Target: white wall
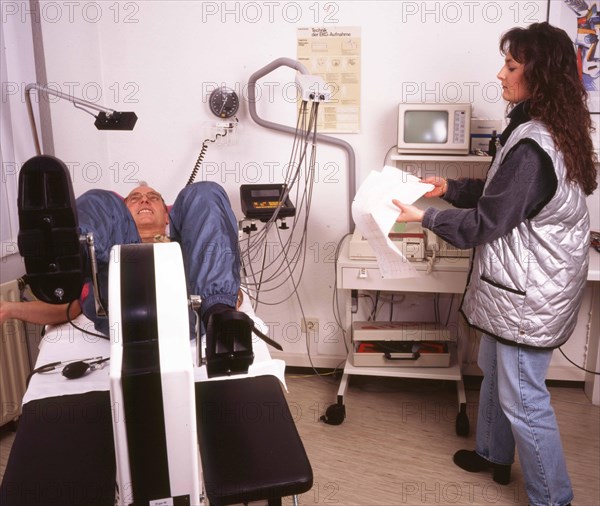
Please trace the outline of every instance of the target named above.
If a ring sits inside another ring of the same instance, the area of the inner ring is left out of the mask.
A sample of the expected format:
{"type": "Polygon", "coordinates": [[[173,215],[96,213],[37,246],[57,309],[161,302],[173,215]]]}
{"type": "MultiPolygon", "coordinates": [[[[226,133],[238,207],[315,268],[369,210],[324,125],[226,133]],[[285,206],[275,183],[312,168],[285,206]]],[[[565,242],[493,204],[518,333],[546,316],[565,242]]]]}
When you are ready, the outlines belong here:
{"type": "MultiPolygon", "coordinates": [[[[0,145],[1,182],[0,189],[0,284],[14,279],[24,274],[24,266],[17,247],[18,220],[16,204],[19,168],[34,152],[34,144],[24,100],[24,88],[26,83],[35,81],[34,53],[31,27],[29,23],[24,23],[20,16],[8,16],[6,10],[7,6],[2,5],[2,23],[0,29],[0,74],[1,78],[0,145]]],[[[13,13],[18,11],[18,6],[14,5],[13,13]]]]}
{"type": "MultiPolygon", "coordinates": [[[[356,152],[358,184],[371,169],[379,169],[396,140],[396,106],[402,99],[455,100],[457,91],[463,101],[472,101],[475,116],[501,119],[505,109],[495,77],[503,62],[497,46],[500,34],[512,26],[546,20],[546,1],[481,1],[194,2],[190,1],[40,2],[48,79],[59,89],[116,109],[135,111],[140,119],[133,132],[97,132],[85,115],[65,102],[53,104],[52,113],[56,155],[71,166],[76,194],[97,186],[127,193],[136,180],[147,180],[172,201],[189,176],[204,138],[203,124],[211,119],[205,93],[222,82],[241,91],[240,121],[235,146],[210,146],[204,162],[211,179],[224,185],[240,218],[239,184],[254,183],[257,166],[263,182],[274,182],[269,167],[283,167],[291,153],[291,137],[259,127],[249,118],[245,92],[248,76],[278,57],[296,57],[296,28],[310,26],[360,26],[362,34],[362,122],[360,134],[338,135],[350,143],[356,152]]],[[[337,177],[317,180],[308,232],[309,255],[300,293],[305,314],[319,318],[322,330],[334,322],[331,302],[334,284],[333,248],[348,230],[347,214],[350,198],[347,191],[346,158],[341,150],[321,144],[318,154],[319,167],[331,162],[341,169],[337,177]]],[[[305,358],[307,346],[299,332],[300,317],[297,303],[293,299],[279,306],[261,306],[258,314],[271,324],[274,337],[283,342],[286,352],[305,358]]],[[[268,76],[276,92],[272,100],[263,95],[256,107],[262,118],[294,126],[296,106],[283,98],[283,86],[293,81],[294,72],[282,68],[268,76]]],[[[341,357],[344,349],[337,331],[331,344],[331,331],[323,331],[311,349],[322,356],[341,357]]],[[[416,299],[406,306],[429,312],[431,304],[416,299]]],[[[277,297],[290,293],[289,283],[277,297]]]]}
{"type": "MultiPolygon", "coordinates": [[[[140,119],[134,133],[96,133],[76,110],[64,102],[55,104],[53,112],[57,152],[70,162],[82,165],[74,170],[76,190],[82,191],[97,183],[85,181],[83,176],[98,177],[92,167],[82,168],[88,162],[104,163],[100,181],[117,189],[126,188],[123,175],[107,168],[132,162],[138,165],[141,177],[150,179],[172,198],[183,183],[196,158],[202,136],[201,124],[210,118],[203,91],[218,82],[244,89],[250,74],[279,56],[296,57],[296,27],[322,25],[326,15],[330,26],[360,26],[362,30],[362,134],[342,136],[355,147],[359,164],[359,180],[372,168],[379,168],[388,149],[395,144],[396,105],[410,90],[411,98],[444,99],[460,90],[465,100],[472,100],[476,116],[501,117],[504,111],[495,76],[502,62],[496,45],[500,34],[512,25],[545,19],[546,1],[532,2],[293,2],[218,2],[160,1],[108,3],[100,2],[71,2],[59,9],[61,2],[41,2],[48,79],[64,91],[70,90],[94,102],[101,91],[100,104],[136,111],[140,119]]],[[[223,150],[211,149],[207,160],[226,164],[280,161],[290,153],[289,138],[259,128],[250,121],[244,103],[238,116],[241,122],[237,146],[223,150]]],[[[294,125],[294,106],[277,93],[273,101],[261,99],[257,110],[267,118],[294,125]]],[[[269,76],[269,81],[280,81],[281,86],[293,80],[293,72],[284,70],[269,76]]],[[[321,148],[320,160],[338,159],[344,164],[336,149],[321,148]]],[[[225,186],[244,182],[222,177],[225,186]]],[[[347,204],[343,199],[332,207],[347,204]]]]}

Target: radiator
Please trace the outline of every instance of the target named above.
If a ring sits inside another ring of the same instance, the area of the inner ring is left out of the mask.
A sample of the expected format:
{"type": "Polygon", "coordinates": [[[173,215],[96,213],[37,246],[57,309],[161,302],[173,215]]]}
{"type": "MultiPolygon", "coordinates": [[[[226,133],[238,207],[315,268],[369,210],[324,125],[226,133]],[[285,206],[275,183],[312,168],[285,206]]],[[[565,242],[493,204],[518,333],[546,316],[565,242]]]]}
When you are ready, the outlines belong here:
{"type": "MultiPolygon", "coordinates": [[[[21,403],[26,387],[26,379],[30,371],[30,366],[25,325],[19,320],[10,320],[2,324],[0,339],[0,426],[17,419],[21,411],[21,403]]],[[[20,297],[19,285],[16,280],[0,285],[0,300],[18,301],[20,297]]]]}

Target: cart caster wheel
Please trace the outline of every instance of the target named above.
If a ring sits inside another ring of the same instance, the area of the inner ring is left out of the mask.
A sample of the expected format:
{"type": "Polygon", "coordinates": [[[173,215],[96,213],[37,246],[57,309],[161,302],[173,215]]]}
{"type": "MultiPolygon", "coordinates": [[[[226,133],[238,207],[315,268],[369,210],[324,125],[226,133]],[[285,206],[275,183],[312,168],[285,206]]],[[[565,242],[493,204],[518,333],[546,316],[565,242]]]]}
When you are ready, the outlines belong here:
{"type": "Polygon", "coordinates": [[[462,404],[456,418],[456,431],[457,435],[461,436],[465,436],[465,437],[469,435],[470,425],[468,416],[466,412],[466,405],[462,404]]]}
{"type": "Polygon", "coordinates": [[[345,405],[340,403],[336,403],[331,405],[327,408],[326,413],[320,417],[320,420],[326,423],[332,425],[339,425],[344,422],[345,416],[345,405]]]}

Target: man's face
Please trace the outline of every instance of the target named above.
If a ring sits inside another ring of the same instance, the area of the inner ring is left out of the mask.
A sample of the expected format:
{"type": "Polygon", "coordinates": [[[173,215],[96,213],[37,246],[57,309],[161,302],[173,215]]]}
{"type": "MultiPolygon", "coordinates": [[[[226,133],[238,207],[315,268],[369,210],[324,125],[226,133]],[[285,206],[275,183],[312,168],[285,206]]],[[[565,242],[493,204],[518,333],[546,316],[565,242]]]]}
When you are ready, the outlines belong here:
{"type": "Polygon", "coordinates": [[[163,234],[169,221],[168,214],[165,204],[160,194],[152,188],[147,186],[140,186],[132,191],[125,200],[126,205],[129,210],[140,233],[145,232],[149,232],[157,234],[163,234]]]}

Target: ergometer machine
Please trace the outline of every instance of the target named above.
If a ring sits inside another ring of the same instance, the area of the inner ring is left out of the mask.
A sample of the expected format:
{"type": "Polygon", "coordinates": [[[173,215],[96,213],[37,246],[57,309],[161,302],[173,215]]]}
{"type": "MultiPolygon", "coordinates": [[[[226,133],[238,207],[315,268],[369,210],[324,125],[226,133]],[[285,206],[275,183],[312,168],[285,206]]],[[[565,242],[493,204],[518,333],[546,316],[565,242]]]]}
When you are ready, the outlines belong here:
{"type": "MultiPolygon", "coordinates": [[[[198,298],[188,298],[181,248],[177,243],[119,245],[112,247],[109,268],[110,388],[117,476],[115,502],[119,506],[188,506],[209,504],[215,506],[265,500],[271,505],[281,504],[281,497],[306,492],[312,487],[312,470],[277,378],[273,376],[247,377],[248,368],[253,359],[251,332],[225,336],[207,344],[205,357],[198,324],[196,335],[198,363],[194,364],[190,334],[188,306],[198,310],[198,298]],[[268,414],[242,424],[223,416],[230,405],[269,406],[268,414]],[[206,365],[211,381],[194,383],[194,368],[206,365]],[[218,378],[236,374],[236,380],[218,378]]],[[[26,279],[36,297],[45,302],[63,304],[78,299],[83,283],[83,258],[87,257],[99,312],[107,309],[98,289],[93,236],[80,238],[74,195],[67,167],[57,158],[41,154],[23,164],[19,177],[19,250],[25,261],[26,279]]],[[[270,345],[278,345],[262,335],[270,345]]]]}
{"type": "Polygon", "coordinates": [[[109,275],[109,309],[111,336],[110,388],[117,469],[117,505],[146,504],[153,506],[193,504],[200,496],[200,472],[196,422],[194,379],[190,348],[186,285],[180,246],[176,243],[115,246],[112,251],[109,275]]]}

